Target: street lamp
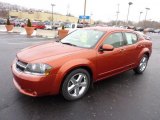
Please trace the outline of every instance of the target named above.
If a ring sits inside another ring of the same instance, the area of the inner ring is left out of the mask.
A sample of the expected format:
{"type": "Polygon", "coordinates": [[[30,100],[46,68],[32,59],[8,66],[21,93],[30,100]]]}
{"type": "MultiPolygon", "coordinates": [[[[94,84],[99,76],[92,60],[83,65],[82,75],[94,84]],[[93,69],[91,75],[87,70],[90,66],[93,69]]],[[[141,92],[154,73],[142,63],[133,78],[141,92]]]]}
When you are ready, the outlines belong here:
{"type": "Polygon", "coordinates": [[[128,26],[128,19],[129,15],[130,7],[133,3],[131,2],[127,3],[129,4],[128,8],[127,21],[126,22],[128,26]]]}
{"type": "Polygon", "coordinates": [[[118,5],[118,9],[116,13],[117,13],[116,20],[116,27],[118,23],[118,16],[120,12],[119,11],[119,3],[118,5]]]}
{"type": "Polygon", "coordinates": [[[90,26],[92,24],[92,20],[91,20],[93,13],[91,11],[90,18],[90,26]]]}
{"type": "Polygon", "coordinates": [[[56,4],[51,4],[52,8],[52,27],[53,25],[53,8],[55,5],[56,4]]]}
{"type": "Polygon", "coordinates": [[[68,2],[67,9],[67,17],[69,14],[70,4],[68,2]]]}
{"type": "Polygon", "coordinates": [[[139,19],[139,23],[140,21],[141,14],[144,12],[140,12],[139,19]]]}
{"type": "Polygon", "coordinates": [[[150,10],[150,8],[146,8],[146,10],[145,21],[146,21],[148,10],[150,10]]]}
{"type": "Polygon", "coordinates": [[[86,10],[86,0],[84,2],[84,13],[83,24],[83,28],[85,23],[86,10]]]}

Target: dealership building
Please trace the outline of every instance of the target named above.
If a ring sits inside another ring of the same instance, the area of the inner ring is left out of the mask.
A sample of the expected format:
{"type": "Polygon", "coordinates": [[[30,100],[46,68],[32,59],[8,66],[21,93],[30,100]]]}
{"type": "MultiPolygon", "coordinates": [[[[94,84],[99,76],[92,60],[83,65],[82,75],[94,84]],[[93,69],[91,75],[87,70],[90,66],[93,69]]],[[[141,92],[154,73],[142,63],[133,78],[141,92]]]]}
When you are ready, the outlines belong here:
{"type": "MultiPolygon", "coordinates": [[[[14,11],[10,11],[9,14],[10,17],[13,18],[28,19],[32,20],[33,21],[37,21],[35,20],[42,21],[52,21],[52,13],[46,12],[34,12],[30,11],[30,12],[14,11]]],[[[69,22],[77,23],[79,19],[79,18],[72,16],[67,16],[56,13],[53,13],[53,21],[56,21],[69,22]]],[[[90,23],[92,23],[95,21],[91,20],[90,23]]]]}

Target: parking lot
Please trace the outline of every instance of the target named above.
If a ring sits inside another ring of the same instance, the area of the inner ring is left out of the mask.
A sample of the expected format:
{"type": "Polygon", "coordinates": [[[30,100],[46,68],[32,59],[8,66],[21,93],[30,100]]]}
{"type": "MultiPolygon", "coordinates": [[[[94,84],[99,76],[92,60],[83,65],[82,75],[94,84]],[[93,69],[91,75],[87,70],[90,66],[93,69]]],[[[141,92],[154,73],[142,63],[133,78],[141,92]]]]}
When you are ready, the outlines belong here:
{"type": "Polygon", "coordinates": [[[93,88],[81,99],[77,101],[71,102],[65,101],[60,95],[54,96],[50,96],[35,98],[23,95],[18,92],[14,85],[12,81],[12,75],[10,67],[15,56],[18,51],[28,46],[45,42],[51,42],[55,39],[48,39],[40,37],[28,37],[25,35],[21,35],[14,33],[0,32],[0,120],[39,120],[43,119],[48,120],[159,120],[160,118],[160,34],[150,34],[153,42],[153,52],[146,70],[142,75],[136,75],[132,70],[107,79],[103,81],[95,83],[93,88]]]}

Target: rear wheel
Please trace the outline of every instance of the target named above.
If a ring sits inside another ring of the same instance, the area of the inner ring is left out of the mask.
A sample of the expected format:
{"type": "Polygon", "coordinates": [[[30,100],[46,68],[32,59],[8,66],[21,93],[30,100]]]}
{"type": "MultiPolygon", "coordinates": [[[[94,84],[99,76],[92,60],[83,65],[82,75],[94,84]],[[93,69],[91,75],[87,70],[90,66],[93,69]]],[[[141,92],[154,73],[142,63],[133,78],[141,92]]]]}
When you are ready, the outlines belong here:
{"type": "Polygon", "coordinates": [[[142,74],[145,70],[147,66],[148,60],[149,59],[147,55],[143,55],[143,57],[141,59],[139,64],[137,68],[134,69],[135,73],[140,74],[142,74]]]}
{"type": "Polygon", "coordinates": [[[90,75],[87,70],[83,69],[79,68],[81,69],[78,69],[74,70],[68,74],[64,81],[62,85],[62,93],[63,97],[67,100],[76,100],[84,96],[88,90],[90,85],[90,81],[91,79],[90,75]]]}

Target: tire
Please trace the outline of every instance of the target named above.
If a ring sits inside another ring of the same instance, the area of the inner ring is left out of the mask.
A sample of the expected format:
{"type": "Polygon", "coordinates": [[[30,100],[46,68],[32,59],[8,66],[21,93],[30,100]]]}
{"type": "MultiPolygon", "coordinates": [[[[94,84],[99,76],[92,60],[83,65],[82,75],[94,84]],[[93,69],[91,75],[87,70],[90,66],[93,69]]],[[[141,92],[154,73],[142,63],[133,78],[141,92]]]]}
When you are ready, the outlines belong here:
{"type": "Polygon", "coordinates": [[[87,70],[79,68],[79,69],[74,70],[69,73],[66,77],[62,85],[62,94],[65,99],[71,101],[76,100],[81,98],[85,95],[88,90],[90,86],[90,84],[91,78],[89,72],[87,70]]]}
{"type": "Polygon", "coordinates": [[[149,57],[145,54],[146,55],[142,55],[144,56],[142,57],[138,66],[139,67],[137,67],[134,69],[133,69],[136,74],[142,74],[145,70],[146,69],[149,57]]]}

